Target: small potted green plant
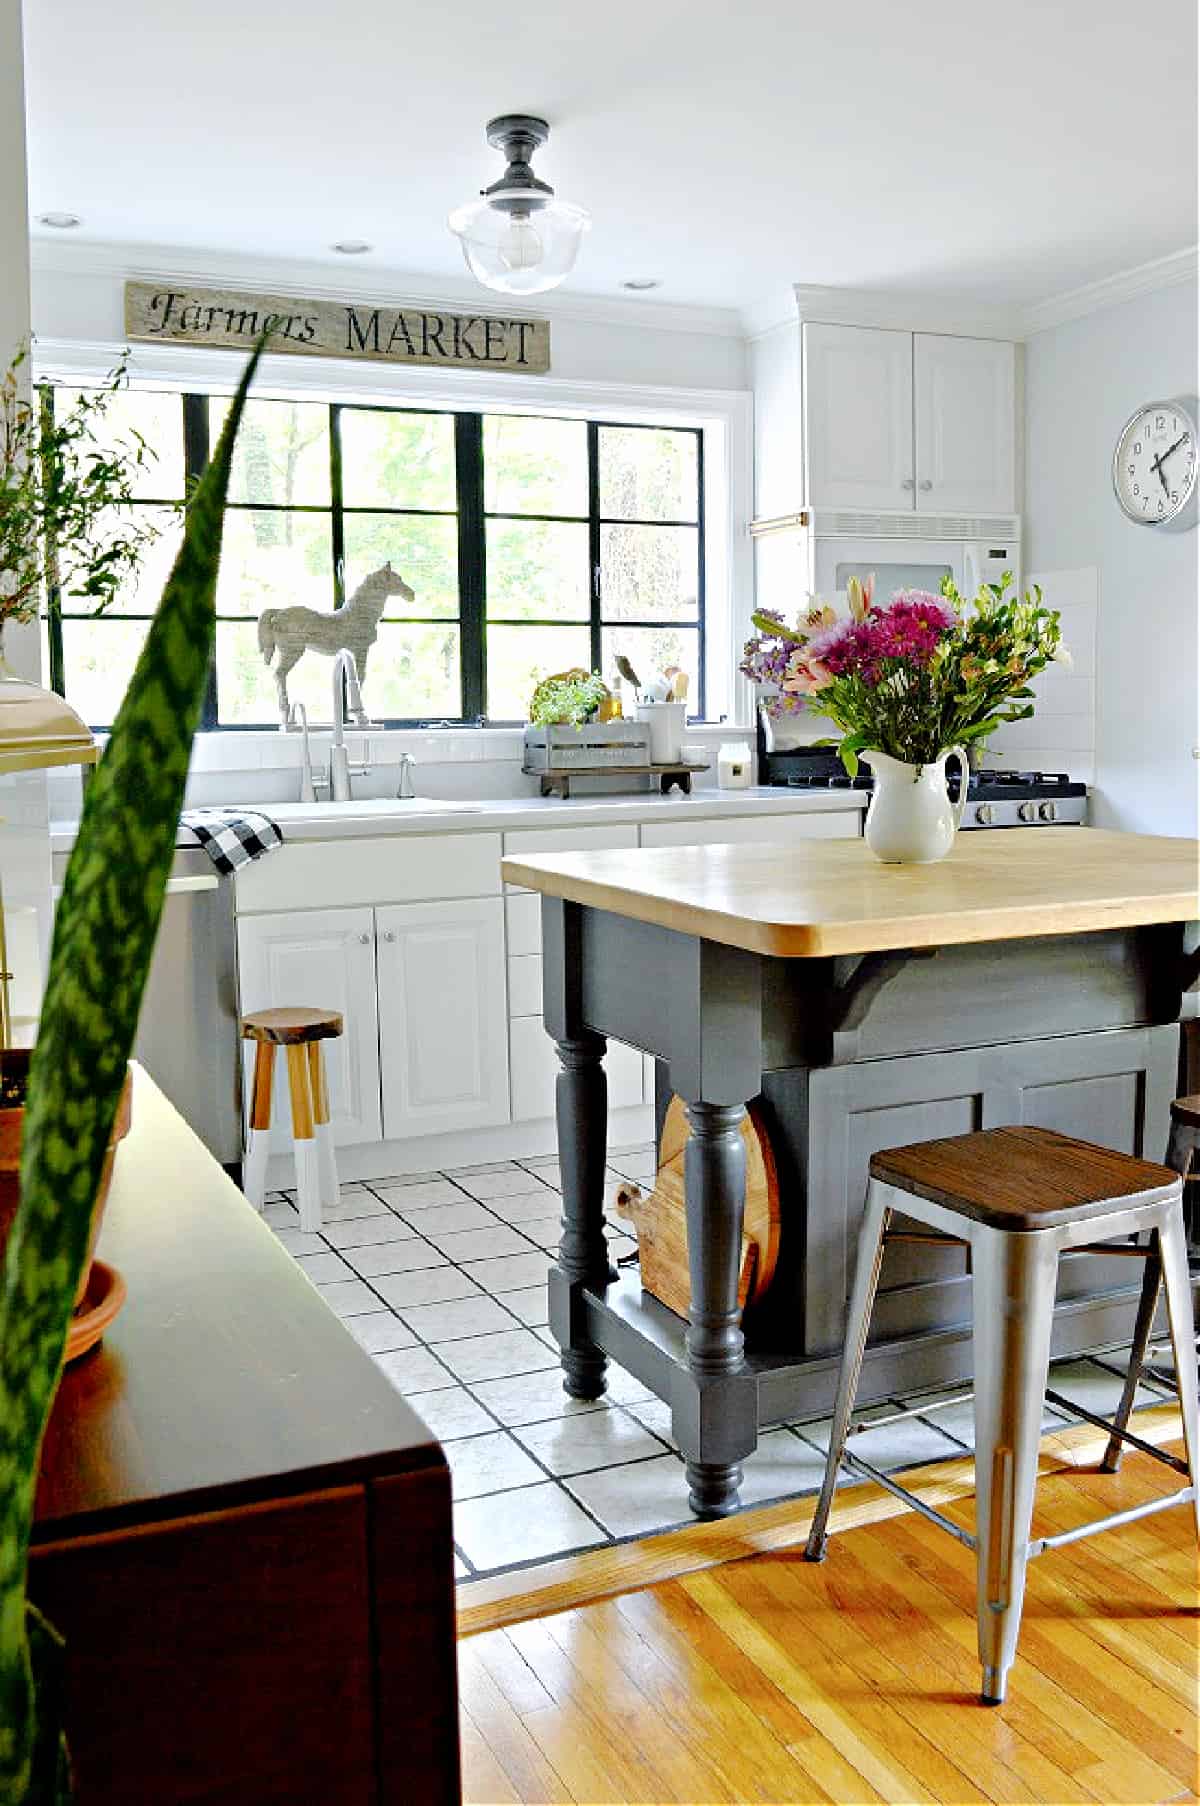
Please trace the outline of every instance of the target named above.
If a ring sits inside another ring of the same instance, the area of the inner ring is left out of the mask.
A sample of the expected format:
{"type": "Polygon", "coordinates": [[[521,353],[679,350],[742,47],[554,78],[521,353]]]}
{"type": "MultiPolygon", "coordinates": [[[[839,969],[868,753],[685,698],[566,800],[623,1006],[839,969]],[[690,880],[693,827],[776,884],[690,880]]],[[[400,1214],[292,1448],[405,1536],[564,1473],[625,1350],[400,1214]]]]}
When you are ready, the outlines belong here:
{"type": "Polygon", "coordinates": [[[31,622],[48,597],[65,595],[93,603],[97,614],[109,606],[135,573],[145,552],[162,530],[155,519],[131,510],[138,478],[158,456],[136,430],[122,436],[106,433],[112,400],[127,381],[127,357],[93,390],[82,391],[60,416],[43,393],[27,398],[21,381],[28,353],[21,348],[0,383],[0,676],[4,676],[3,633],[7,621],[31,622]]]}

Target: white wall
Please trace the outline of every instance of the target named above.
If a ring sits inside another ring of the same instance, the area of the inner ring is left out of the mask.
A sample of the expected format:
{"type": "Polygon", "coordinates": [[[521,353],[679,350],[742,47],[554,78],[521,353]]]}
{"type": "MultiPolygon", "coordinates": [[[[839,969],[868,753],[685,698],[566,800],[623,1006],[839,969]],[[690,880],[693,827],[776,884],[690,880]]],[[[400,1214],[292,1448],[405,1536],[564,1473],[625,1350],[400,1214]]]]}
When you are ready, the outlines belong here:
{"type": "Polygon", "coordinates": [[[1200,723],[1198,716],[1197,529],[1173,534],[1127,522],[1112,493],[1112,451],[1125,420],[1144,402],[1197,393],[1197,286],[1192,282],[1165,288],[1032,336],[1026,346],[1026,570],[1041,575],[1053,600],[1054,573],[1097,571],[1095,824],[1174,836],[1197,832],[1200,723]]]}

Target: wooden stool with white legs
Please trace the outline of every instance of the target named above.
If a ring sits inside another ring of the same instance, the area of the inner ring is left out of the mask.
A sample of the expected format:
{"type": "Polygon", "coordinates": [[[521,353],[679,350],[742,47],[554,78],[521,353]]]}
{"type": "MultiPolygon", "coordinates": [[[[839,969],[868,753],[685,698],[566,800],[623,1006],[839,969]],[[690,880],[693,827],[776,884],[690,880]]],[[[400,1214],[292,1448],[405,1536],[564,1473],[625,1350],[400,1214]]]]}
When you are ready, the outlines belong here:
{"type": "Polygon", "coordinates": [[[338,1199],[338,1180],[330,1120],[328,1094],[321,1041],[343,1034],[343,1018],[339,1012],[307,1008],[273,1008],[250,1013],[241,1020],[242,1037],[255,1043],[249,1134],[243,1169],[243,1192],[257,1211],[263,1209],[270,1138],[273,1085],[277,1047],[283,1046],[286,1054],[301,1229],[312,1232],[321,1229],[323,1208],[338,1199]]]}
{"type": "Polygon", "coordinates": [[[806,1548],[808,1560],[824,1559],[829,1511],[840,1465],[874,1480],[972,1549],[976,1560],[978,1637],[984,1704],[1002,1703],[1018,1640],[1028,1560],[1057,1546],[1175,1505],[1190,1504],[1200,1532],[1200,1409],[1180,1177],[1171,1169],[1034,1127],[1017,1125],[888,1150],[873,1155],[823,1485],[806,1548]],[[976,1521],[973,1535],[847,1448],[851,1418],[882,1262],[888,1241],[912,1239],[908,1231],[891,1226],[897,1212],[915,1219],[949,1245],[968,1246],[972,1273],[976,1521]],[[1165,1285],[1178,1378],[1186,1460],[1161,1450],[1047,1388],[1059,1255],[1084,1249],[1147,1261],[1165,1285]],[[1185,1475],[1184,1488],[1078,1528],[1034,1538],[1031,1529],[1044,1399],[1103,1428],[1185,1475]]]}

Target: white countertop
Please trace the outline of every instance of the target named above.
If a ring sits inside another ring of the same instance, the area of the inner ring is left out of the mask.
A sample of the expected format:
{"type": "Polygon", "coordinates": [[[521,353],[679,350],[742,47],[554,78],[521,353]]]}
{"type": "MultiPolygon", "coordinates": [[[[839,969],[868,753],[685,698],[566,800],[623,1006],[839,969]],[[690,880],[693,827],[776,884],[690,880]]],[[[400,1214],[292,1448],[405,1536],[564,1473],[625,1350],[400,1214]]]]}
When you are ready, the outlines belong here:
{"type": "MultiPolygon", "coordinates": [[[[286,842],[454,832],[501,831],[682,818],[707,819],[738,816],[861,811],[868,800],[865,793],[849,791],[807,791],[759,786],[739,791],[700,789],[690,796],[619,795],[569,799],[523,797],[458,801],[419,797],[412,799],[365,799],[342,803],[232,803],[227,806],[260,810],[279,825],[286,842]]],[[[51,823],[51,851],[68,852],[75,841],[77,822],[51,823]]],[[[189,835],[180,844],[195,844],[189,835]]]]}

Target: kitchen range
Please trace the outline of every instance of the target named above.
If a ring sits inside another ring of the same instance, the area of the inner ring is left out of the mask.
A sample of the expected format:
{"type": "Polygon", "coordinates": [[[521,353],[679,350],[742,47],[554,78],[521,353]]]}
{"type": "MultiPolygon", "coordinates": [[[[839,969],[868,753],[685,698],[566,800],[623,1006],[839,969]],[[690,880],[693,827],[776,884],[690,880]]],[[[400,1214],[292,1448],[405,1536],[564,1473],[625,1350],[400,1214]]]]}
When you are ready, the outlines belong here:
{"type": "MultiPolygon", "coordinates": [[[[983,769],[970,773],[967,805],[960,824],[961,830],[1086,825],[1088,808],[1087,786],[1064,773],[983,769]]],[[[853,790],[871,793],[876,781],[864,765],[853,779],[847,773],[835,749],[824,747],[797,747],[786,750],[768,750],[761,731],[759,753],[761,780],[766,786],[811,791],[853,790]]],[[[952,800],[957,803],[960,783],[957,772],[949,772],[946,779],[952,800]]]]}

